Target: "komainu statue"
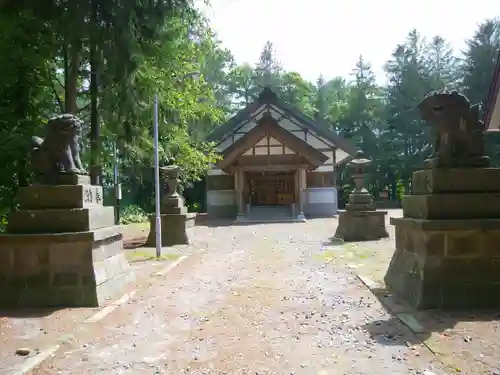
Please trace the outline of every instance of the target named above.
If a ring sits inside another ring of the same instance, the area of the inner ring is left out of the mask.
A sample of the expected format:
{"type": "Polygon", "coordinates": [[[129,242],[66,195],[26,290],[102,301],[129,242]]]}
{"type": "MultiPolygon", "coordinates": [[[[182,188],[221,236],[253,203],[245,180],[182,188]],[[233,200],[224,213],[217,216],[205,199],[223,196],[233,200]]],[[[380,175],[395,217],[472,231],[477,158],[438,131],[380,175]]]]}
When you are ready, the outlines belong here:
{"type": "Polygon", "coordinates": [[[432,92],[425,97],[418,107],[424,120],[433,125],[434,141],[433,153],[430,160],[434,161],[436,166],[449,167],[471,167],[488,166],[489,158],[485,155],[484,138],[485,124],[479,118],[479,104],[472,105],[466,97],[456,91],[443,91],[441,92],[432,92]]]}
{"type": "Polygon", "coordinates": [[[82,123],[77,117],[71,114],[63,114],[49,120],[46,126],[44,138],[32,137],[34,145],[32,151],[31,160],[33,171],[38,180],[43,180],[48,179],[42,176],[55,176],[61,174],[88,174],[81,163],[80,154],[79,139],[82,129],[82,123]]]}

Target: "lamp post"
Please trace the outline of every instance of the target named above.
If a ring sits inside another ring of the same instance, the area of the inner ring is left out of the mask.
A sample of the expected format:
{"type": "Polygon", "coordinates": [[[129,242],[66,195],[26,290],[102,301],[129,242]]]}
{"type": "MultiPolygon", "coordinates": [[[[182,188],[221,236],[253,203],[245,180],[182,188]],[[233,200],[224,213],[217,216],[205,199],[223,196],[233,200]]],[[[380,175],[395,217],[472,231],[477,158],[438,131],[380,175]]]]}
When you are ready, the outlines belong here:
{"type": "MultiPolygon", "coordinates": [[[[158,108],[159,104],[158,93],[156,93],[154,99],[154,142],[155,186],[155,228],[156,250],[156,256],[158,259],[161,255],[161,246],[162,242],[161,227],[161,217],[160,208],[161,204],[160,189],[160,177],[159,154],[159,129],[158,108]]],[[[188,78],[192,78],[196,80],[199,78],[200,74],[199,72],[191,72],[182,77],[181,80],[182,81],[188,78]]]]}
{"type": "Polygon", "coordinates": [[[120,212],[121,190],[121,185],[119,182],[118,161],[117,148],[117,144],[115,140],[114,145],[113,158],[114,156],[113,167],[114,190],[115,204],[115,225],[119,225],[120,221],[120,212]]]}

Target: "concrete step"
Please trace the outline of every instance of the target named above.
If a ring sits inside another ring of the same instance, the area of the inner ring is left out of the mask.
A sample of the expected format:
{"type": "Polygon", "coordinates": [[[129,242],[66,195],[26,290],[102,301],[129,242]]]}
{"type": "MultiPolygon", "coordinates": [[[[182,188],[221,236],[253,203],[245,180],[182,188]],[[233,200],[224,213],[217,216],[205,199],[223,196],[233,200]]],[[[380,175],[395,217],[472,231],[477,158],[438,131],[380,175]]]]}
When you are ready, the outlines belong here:
{"type": "Polygon", "coordinates": [[[287,206],[253,206],[250,211],[243,217],[238,218],[237,222],[242,223],[269,223],[292,222],[301,222],[304,220],[298,220],[293,216],[291,207],[287,206]]]}

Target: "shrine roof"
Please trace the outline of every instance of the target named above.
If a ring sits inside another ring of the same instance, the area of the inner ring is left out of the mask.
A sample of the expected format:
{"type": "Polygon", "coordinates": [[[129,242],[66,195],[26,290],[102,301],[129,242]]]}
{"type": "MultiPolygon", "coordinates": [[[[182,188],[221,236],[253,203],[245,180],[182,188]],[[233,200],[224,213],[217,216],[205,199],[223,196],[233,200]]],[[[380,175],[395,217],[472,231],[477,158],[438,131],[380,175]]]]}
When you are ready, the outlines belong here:
{"type": "Polygon", "coordinates": [[[297,108],[283,100],[269,87],[265,87],[254,102],[249,104],[226,122],[214,130],[207,138],[208,141],[219,142],[236,130],[241,123],[251,118],[263,107],[267,107],[271,106],[283,113],[283,117],[289,117],[293,118],[305,128],[313,131],[317,134],[330,142],[337,147],[341,149],[351,156],[355,156],[357,148],[347,140],[334,133],[327,122],[313,119],[302,112],[297,108]]]}
{"type": "Polygon", "coordinates": [[[488,97],[486,104],[485,115],[485,119],[484,119],[487,131],[500,131],[500,51],[499,53],[495,69],[493,75],[488,97]]]}

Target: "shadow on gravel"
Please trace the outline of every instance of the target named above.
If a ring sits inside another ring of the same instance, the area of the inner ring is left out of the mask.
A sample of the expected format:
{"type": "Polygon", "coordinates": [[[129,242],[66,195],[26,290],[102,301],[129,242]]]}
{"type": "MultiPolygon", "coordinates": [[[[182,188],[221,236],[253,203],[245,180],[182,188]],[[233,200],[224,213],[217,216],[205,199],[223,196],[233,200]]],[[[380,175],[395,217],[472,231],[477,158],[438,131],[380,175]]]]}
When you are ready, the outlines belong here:
{"type": "Polygon", "coordinates": [[[366,324],[361,327],[367,331],[372,339],[378,343],[383,345],[394,346],[410,346],[419,344],[428,337],[417,336],[395,316],[391,316],[388,320],[377,320],[366,324]]]}
{"type": "Polygon", "coordinates": [[[123,242],[123,247],[125,250],[136,249],[140,247],[144,246],[145,243],[147,239],[147,236],[141,236],[139,237],[129,238],[123,242]]]}
{"type": "Polygon", "coordinates": [[[430,310],[417,310],[413,308],[404,301],[394,296],[385,288],[369,288],[380,302],[386,311],[391,314],[391,318],[385,321],[376,321],[368,323],[364,326],[371,336],[382,344],[391,345],[404,345],[420,343],[428,339],[432,333],[438,333],[446,336],[451,335],[460,322],[462,332],[465,326],[472,331],[475,322],[487,322],[500,327],[500,311],[496,310],[470,310],[452,311],[430,310]],[[406,331],[407,335],[399,334],[406,331]]]}
{"type": "Polygon", "coordinates": [[[56,312],[65,308],[32,308],[28,309],[0,309],[0,319],[3,318],[40,318],[49,316],[56,312]]]}
{"type": "Polygon", "coordinates": [[[234,224],[234,220],[226,219],[211,219],[200,217],[202,218],[198,217],[196,219],[196,226],[213,227],[213,228],[222,227],[226,227],[231,226],[234,224]]]}
{"type": "Polygon", "coordinates": [[[324,241],[322,244],[322,246],[338,246],[343,245],[347,242],[344,242],[341,238],[331,237],[327,240],[329,241],[324,241]]]}

